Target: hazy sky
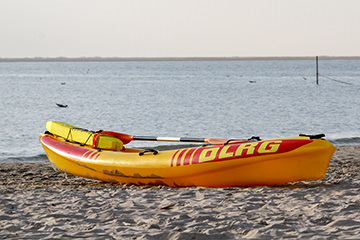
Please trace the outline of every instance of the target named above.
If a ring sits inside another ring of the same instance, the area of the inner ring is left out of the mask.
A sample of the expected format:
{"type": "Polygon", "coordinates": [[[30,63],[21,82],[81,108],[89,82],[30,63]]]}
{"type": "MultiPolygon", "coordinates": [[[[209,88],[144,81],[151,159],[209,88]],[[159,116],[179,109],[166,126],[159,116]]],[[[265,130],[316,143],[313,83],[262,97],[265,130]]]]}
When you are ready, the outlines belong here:
{"type": "Polygon", "coordinates": [[[91,57],[95,56],[108,57],[189,57],[258,56],[312,56],[319,55],[342,56],[360,56],[360,0],[355,0],[0,0],[0,57],[91,57]]]}

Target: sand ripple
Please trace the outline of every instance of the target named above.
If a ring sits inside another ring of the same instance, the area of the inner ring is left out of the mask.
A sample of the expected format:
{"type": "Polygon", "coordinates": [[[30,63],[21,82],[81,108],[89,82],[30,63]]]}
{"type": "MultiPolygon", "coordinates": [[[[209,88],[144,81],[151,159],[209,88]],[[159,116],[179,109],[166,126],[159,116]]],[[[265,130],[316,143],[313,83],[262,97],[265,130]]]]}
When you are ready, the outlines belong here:
{"type": "Polygon", "coordinates": [[[297,238],[306,239],[358,239],[360,235],[360,146],[339,147],[333,158],[325,179],[321,181],[297,183],[274,187],[234,188],[213,189],[209,188],[193,188],[143,187],[107,184],[66,175],[52,170],[49,163],[0,163],[0,238],[65,239],[81,238],[94,239],[257,239],[297,238]]]}

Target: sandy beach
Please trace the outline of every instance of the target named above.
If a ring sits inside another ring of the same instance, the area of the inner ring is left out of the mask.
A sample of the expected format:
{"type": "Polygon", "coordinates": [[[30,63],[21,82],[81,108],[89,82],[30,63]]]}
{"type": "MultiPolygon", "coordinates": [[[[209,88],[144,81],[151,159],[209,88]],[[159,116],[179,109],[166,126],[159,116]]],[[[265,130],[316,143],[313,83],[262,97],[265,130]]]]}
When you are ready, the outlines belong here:
{"type": "Polygon", "coordinates": [[[337,148],[325,178],[320,181],[296,183],[273,187],[235,188],[214,189],[210,188],[180,188],[116,185],[103,183],[67,175],[53,170],[48,162],[10,162],[0,163],[0,239],[72,239],[76,238],[97,239],[271,239],[290,238],[313,239],[360,239],[360,146],[342,146],[337,148]]]}

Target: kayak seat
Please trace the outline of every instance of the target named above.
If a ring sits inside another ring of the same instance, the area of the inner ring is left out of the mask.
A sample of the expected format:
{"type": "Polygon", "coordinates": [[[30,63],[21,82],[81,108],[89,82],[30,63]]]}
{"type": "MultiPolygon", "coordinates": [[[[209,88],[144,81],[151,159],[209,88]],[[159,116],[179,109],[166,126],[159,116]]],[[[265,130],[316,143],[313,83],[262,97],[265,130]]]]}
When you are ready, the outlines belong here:
{"type": "Polygon", "coordinates": [[[120,139],[113,136],[101,134],[96,134],[94,137],[93,146],[98,149],[103,149],[116,151],[120,151],[124,149],[123,144],[123,143],[120,139]]]}

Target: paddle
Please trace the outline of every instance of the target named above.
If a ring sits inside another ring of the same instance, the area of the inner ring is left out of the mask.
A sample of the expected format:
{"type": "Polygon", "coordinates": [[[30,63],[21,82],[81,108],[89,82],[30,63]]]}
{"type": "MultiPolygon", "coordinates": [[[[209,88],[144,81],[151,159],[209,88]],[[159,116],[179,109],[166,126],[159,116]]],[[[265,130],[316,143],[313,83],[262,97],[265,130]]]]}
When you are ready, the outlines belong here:
{"type": "Polygon", "coordinates": [[[242,143],[247,142],[251,140],[260,140],[260,138],[258,137],[252,137],[249,139],[243,140],[245,139],[229,139],[207,138],[200,138],[178,137],[165,137],[143,136],[135,136],[122,133],[115,132],[109,131],[99,131],[99,133],[107,135],[115,136],[116,137],[123,141],[123,144],[127,144],[131,142],[132,141],[157,141],[178,142],[192,142],[205,143],[217,145],[222,144],[227,144],[233,141],[237,143],[242,143]]]}

